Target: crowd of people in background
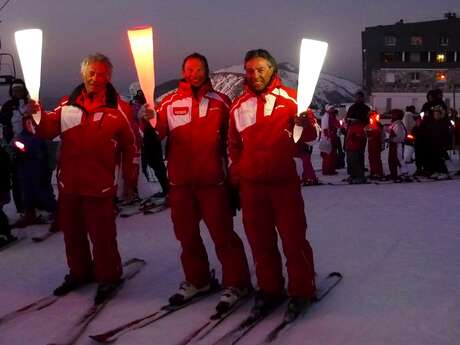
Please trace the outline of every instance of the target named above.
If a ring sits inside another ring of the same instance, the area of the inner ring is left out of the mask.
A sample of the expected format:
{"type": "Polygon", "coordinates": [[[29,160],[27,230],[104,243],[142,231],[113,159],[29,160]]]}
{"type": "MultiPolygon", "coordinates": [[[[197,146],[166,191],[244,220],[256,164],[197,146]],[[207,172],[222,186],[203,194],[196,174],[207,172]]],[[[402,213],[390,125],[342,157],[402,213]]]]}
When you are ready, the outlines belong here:
{"type": "MultiPolygon", "coordinates": [[[[419,114],[413,105],[407,106],[404,111],[400,109],[392,109],[388,114],[392,121],[387,127],[382,124],[382,115],[365,104],[363,91],[357,92],[355,96],[355,102],[348,110],[343,119],[338,119],[338,109],[332,105],[327,105],[321,119],[321,137],[318,145],[322,159],[322,175],[337,175],[336,169],[343,168],[343,163],[340,158],[342,154],[341,137],[342,133],[346,153],[348,178],[345,180],[351,184],[366,183],[368,179],[384,181],[391,180],[397,182],[411,182],[413,178],[424,177],[434,179],[449,179],[450,175],[445,162],[450,159],[448,151],[457,149],[460,145],[460,133],[458,113],[453,109],[448,109],[443,99],[443,95],[441,89],[435,89],[428,92],[426,101],[419,114]],[[384,170],[382,160],[382,152],[388,147],[388,174],[384,170]],[[416,169],[411,175],[408,165],[415,162],[416,169]],[[365,167],[365,156],[366,146],[368,154],[368,168],[365,167]],[[366,170],[370,171],[366,177],[366,170]]],[[[315,175],[312,181],[304,181],[304,185],[316,184],[320,182],[315,175]]],[[[308,166],[303,171],[311,172],[308,166]]],[[[307,150],[312,150],[310,145],[307,150]]]]}

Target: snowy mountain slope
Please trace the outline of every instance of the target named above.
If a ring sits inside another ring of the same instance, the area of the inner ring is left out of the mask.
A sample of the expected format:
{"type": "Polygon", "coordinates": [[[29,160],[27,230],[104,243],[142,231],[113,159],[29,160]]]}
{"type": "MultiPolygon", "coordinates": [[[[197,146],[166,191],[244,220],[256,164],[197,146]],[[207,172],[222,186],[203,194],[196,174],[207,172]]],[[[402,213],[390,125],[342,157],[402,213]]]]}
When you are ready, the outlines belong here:
{"type": "MultiPolygon", "coordinates": [[[[321,73],[314,96],[313,103],[322,107],[326,104],[348,103],[353,101],[353,94],[359,90],[360,86],[353,82],[346,79],[337,77],[326,73],[321,73]]],[[[232,99],[236,97],[242,92],[244,77],[243,65],[234,65],[211,73],[211,79],[215,89],[226,94],[232,99]]],[[[295,66],[288,63],[282,63],[278,65],[280,77],[286,85],[293,88],[297,88],[298,70],[295,66]]],[[[166,93],[159,96],[158,100],[162,99],[167,93],[171,92],[173,88],[177,87],[177,82],[168,81],[159,86],[160,91],[166,93]]]]}
{"type": "MultiPolygon", "coordinates": [[[[315,253],[316,268],[319,275],[336,269],[344,274],[344,280],[324,301],[317,305],[282,337],[280,344],[287,345],[311,344],[316,345],[456,345],[460,336],[460,269],[458,200],[460,180],[443,182],[402,184],[304,187],[303,193],[309,226],[308,235],[315,253]]],[[[169,210],[155,215],[118,219],[118,237],[121,254],[124,259],[136,256],[147,260],[148,264],[140,274],[127,284],[119,294],[91,324],[77,345],[93,345],[87,336],[106,330],[134,318],[150,313],[164,303],[184,277],[179,262],[179,246],[174,236],[169,210]]],[[[62,235],[60,234],[40,244],[25,241],[0,253],[0,316],[47,294],[61,282],[66,271],[65,256],[62,235]]],[[[76,318],[80,311],[91,302],[95,290],[94,286],[71,294],[47,309],[0,326],[0,345],[48,344],[76,318]]],[[[217,295],[148,327],[120,338],[117,345],[174,345],[193,329],[202,323],[212,311],[217,300],[217,295]]],[[[278,313],[253,330],[240,345],[250,345],[259,343],[267,331],[282,316],[278,313]]],[[[249,307],[249,303],[219,327],[201,344],[211,344],[242,317],[249,307]]],[[[202,231],[212,266],[221,272],[207,231],[202,231]]],[[[235,228],[244,241],[252,273],[254,269],[239,213],[235,219],[235,228]]],[[[14,231],[30,236],[47,230],[44,225],[14,231]]],[[[158,186],[150,186],[144,180],[140,189],[143,196],[152,193],[158,186]]],[[[454,161],[448,163],[451,169],[460,169],[459,157],[455,156],[454,161]]],[[[328,177],[328,181],[339,181],[346,174],[342,169],[339,175],[328,177]]],[[[5,208],[12,220],[16,219],[13,204],[5,208]]],[[[313,155],[315,168],[319,168],[321,163],[317,151],[313,155]]]]}

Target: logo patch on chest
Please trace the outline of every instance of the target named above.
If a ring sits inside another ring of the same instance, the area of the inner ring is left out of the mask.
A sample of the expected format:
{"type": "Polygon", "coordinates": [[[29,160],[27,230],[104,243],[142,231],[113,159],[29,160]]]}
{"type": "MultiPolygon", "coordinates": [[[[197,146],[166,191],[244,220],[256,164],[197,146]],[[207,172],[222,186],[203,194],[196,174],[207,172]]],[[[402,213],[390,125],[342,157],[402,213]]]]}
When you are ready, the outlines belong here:
{"type": "Polygon", "coordinates": [[[173,107],[173,114],[176,115],[180,116],[181,115],[187,115],[189,112],[189,107],[173,107]]]}

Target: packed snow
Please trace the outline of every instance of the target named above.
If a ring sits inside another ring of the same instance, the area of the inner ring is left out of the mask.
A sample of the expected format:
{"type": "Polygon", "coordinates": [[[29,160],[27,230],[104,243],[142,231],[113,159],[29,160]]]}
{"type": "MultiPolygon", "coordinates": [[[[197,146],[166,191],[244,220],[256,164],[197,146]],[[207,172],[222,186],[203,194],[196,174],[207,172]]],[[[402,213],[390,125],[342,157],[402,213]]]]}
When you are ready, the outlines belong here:
{"type": "MultiPolygon", "coordinates": [[[[460,337],[460,245],[459,208],[460,180],[437,182],[378,185],[316,186],[302,188],[309,225],[308,235],[315,253],[316,269],[319,276],[339,270],[345,278],[321,303],[312,306],[310,310],[280,337],[278,344],[359,345],[408,344],[419,345],[458,345],[460,337]]],[[[179,246],[173,234],[169,210],[153,215],[140,215],[118,220],[118,239],[122,259],[137,257],[149,262],[139,274],[129,282],[89,326],[76,344],[93,344],[88,335],[100,333],[133,319],[151,313],[164,304],[183,278],[179,257],[179,246]]],[[[28,239],[0,252],[0,316],[47,295],[61,282],[67,270],[61,233],[42,243],[33,243],[29,238],[47,231],[47,226],[41,225],[13,231],[17,235],[26,234],[28,239]]],[[[95,290],[94,284],[64,297],[48,308],[0,325],[0,344],[47,344],[58,338],[92,302],[95,290]]],[[[211,313],[218,299],[217,294],[140,330],[131,332],[120,338],[116,344],[175,344],[204,322],[211,313]]],[[[212,344],[245,316],[252,303],[247,303],[205,338],[200,344],[212,344]]],[[[251,331],[239,344],[257,344],[282,316],[282,308],[251,331]]],[[[207,232],[203,231],[212,267],[221,272],[207,232]]],[[[235,228],[244,241],[248,257],[252,260],[241,222],[241,213],[235,219],[235,228]]],[[[146,196],[160,188],[156,185],[142,180],[141,196],[146,196]]],[[[326,178],[318,172],[319,178],[325,181],[340,181],[346,174],[341,169],[339,175],[326,178]]],[[[460,166],[458,154],[448,163],[450,170],[458,170],[460,166]]],[[[12,221],[17,218],[12,205],[5,207],[12,221]]],[[[315,168],[320,168],[320,156],[315,152],[313,158],[315,168]]]]}

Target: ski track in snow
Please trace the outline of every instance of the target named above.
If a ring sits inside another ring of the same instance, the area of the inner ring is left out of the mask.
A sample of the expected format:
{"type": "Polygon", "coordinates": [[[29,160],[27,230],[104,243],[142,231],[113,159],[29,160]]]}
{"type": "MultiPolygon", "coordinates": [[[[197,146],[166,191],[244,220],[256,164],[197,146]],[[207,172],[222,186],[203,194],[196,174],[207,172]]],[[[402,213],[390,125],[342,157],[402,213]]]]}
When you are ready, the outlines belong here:
{"type": "MultiPolygon", "coordinates": [[[[321,274],[339,270],[344,277],[340,285],[323,301],[313,306],[309,312],[280,337],[278,344],[367,345],[399,344],[430,345],[435,344],[456,345],[460,336],[460,233],[458,204],[460,189],[460,180],[442,182],[405,184],[302,187],[309,227],[308,236],[314,249],[317,271],[321,274]]],[[[130,281],[90,325],[77,344],[94,344],[87,335],[100,333],[132,319],[148,314],[164,304],[183,278],[179,260],[179,246],[173,234],[169,209],[154,215],[140,215],[125,219],[118,218],[118,240],[122,258],[138,257],[147,261],[147,265],[140,274],[130,281]]],[[[42,243],[33,243],[29,238],[0,253],[0,316],[47,295],[61,282],[67,270],[62,235],[59,234],[42,243]]],[[[71,324],[83,309],[91,303],[95,292],[95,284],[69,295],[44,310],[30,314],[0,326],[0,344],[46,344],[55,339],[61,329],[71,324]]],[[[121,337],[116,344],[175,344],[200,324],[211,314],[218,299],[216,295],[149,326],[121,337]]],[[[211,344],[242,319],[251,306],[251,302],[243,306],[205,338],[200,344],[211,344]]],[[[281,317],[281,312],[270,316],[261,324],[252,330],[239,344],[258,344],[281,317]]],[[[220,267],[207,231],[202,231],[211,264],[220,276],[220,267]]],[[[31,237],[48,230],[46,224],[13,231],[31,237]]],[[[252,260],[239,215],[235,219],[235,228],[243,239],[253,272],[252,260]]],[[[159,187],[142,181],[141,196],[147,196],[159,187]]],[[[346,175],[343,169],[338,176],[326,177],[317,172],[319,178],[324,181],[339,181],[346,175]]],[[[459,156],[454,156],[454,160],[448,163],[450,170],[460,170],[459,156]]],[[[17,217],[10,203],[5,209],[13,222],[17,217]]],[[[321,168],[319,154],[315,151],[313,157],[315,169],[321,168]]]]}

